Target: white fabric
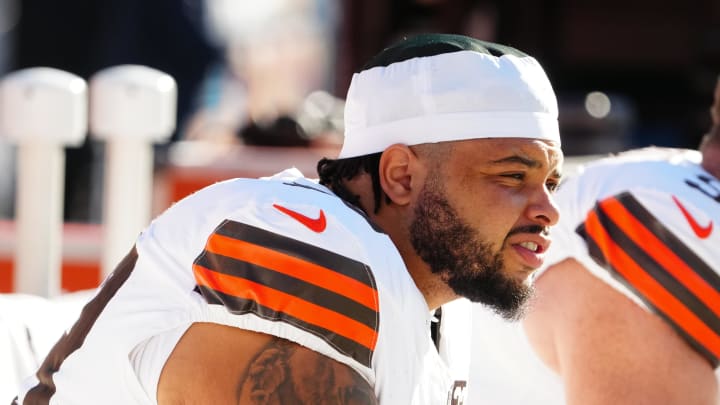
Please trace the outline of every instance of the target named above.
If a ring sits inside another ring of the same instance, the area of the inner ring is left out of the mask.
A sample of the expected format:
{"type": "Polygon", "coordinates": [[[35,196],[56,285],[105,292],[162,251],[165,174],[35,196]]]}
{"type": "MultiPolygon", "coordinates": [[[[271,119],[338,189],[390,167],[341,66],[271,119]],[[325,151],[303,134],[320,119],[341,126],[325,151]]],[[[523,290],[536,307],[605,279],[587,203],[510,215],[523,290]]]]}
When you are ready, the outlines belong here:
{"type": "Polygon", "coordinates": [[[470,325],[472,322],[472,303],[464,297],[453,301],[442,306],[442,315],[439,328],[440,338],[438,350],[441,357],[448,366],[453,379],[463,381],[468,381],[468,375],[470,364],[470,352],[473,340],[472,334],[470,330],[466,330],[451,339],[444,339],[445,334],[453,334],[457,332],[452,325],[470,325]]]}
{"type": "Polygon", "coordinates": [[[499,57],[472,51],[461,51],[425,57],[419,57],[391,64],[385,67],[376,67],[357,73],[353,76],[346,100],[344,116],[345,124],[345,140],[338,158],[345,158],[380,152],[389,146],[398,143],[409,145],[480,138],[536,138],[560,143],[557,101],[549,80],[537,60],[529,56],[521,57],[506,55],[499,57]]]}
{"type": "Polygon", "coordinates": [[[138,377],[138,380],[143,388],[149,399],[153,404],[157,404],[157,388],[160,376],[164,365],[174,348],[191,324],[187,323],[165,332],[157,334],[140,343],[130,352],[129,357],[132,367],[138,377]]]}
{"type": "Polygon", "coordinates": [[[456,324],[455,328],[465,334],[468,329],[473,337],[473,345],[471,351],[471,363],[467,404],[478,405],[561,405],[565,403],[562,382],[560,378],[547,367],[541,361],[534,353],[526,337],[521,322],[508,322],[486,307],[479,304],[473,304],[473,319],[471,324],[456,324]]]}
{"type": "MultiPolygon", "coordinates": [[[[147,392],[156,392],[156,372],[135,372],[130,356],[133,349],[143,350],[142,357],[152,362],[150,369],[160,369],[168,356],[150,352],[155,345],[142,345],[150,337],[197,322],[213,322],[275,335],[298,343],[352,367],[373,386],[381,404],[445,404],[451,382],[430,338],[430,314],[425,301],[410,277],[399,254],[387,235],[375,231],[365,219],[325,188],[303,178],[297,170],[289,170],[265,180],[235,179],[215,184],[177,203],[153,221],[137,240],[138,259],[134,270],[101,314],[80,348],[66,359],[54,378],[57,388],[53,401],[57,403],[90,404],[154,404],[154,399],[147,392]],[[220,305],[209,305],[200,294],[193,291],[196,285],[192,269],[193,262],[203,250],[210,235],[225,219],[241,222],[314,245],[365,264],[374,276],[379,296],[379,320],[378,338],[370,369],[337,350],[320,337],[285,322],[275,322],[250,314],[233,315],[220,305]],[[275,203],[299,210],[323,210],[327,219],[327,229],[321,233],[315,233],[272,207],[275,203]]],[[[155,347],[167,352],[161,343],[155,347]]]]}
{"type": "Polygon", "coordinates": [[[472,303],[463,297],[450,302],[442,306],[442,314],[439,329],[439,338],[438,351],[445,364],[447,365],[451,380],[455,382],[449,402],[453,404],[474,404],[468,401],[468,384],[469,378],[472,346],[474,342],[472,332],[468,329],[458,329],[456,325],[472,325],[472,303]],[[449,334],[449,338],[444,337],[449,334]]]}
{"type": "Polygon", "coordinates": [[[94,290],[87,290],[73,293],[50,299],[38,296],[23,294],[0,294],[0,404],[9,403],[23,387],[23,380],[35,373],[46,354],[78,315],[83,305],[94,294],[94,290]]]}
{"type": "Polygon", "coordinates": [[[7,304],[10,300],[5,300],[0,295],[0,360],[0,403],[8,404],[17,394],[22,380],[33,373],[37,369],[38,365],[33,346],[29,339],[29,331],[26,325],[22,320],[7,310],[11,309],[7,304]]]}

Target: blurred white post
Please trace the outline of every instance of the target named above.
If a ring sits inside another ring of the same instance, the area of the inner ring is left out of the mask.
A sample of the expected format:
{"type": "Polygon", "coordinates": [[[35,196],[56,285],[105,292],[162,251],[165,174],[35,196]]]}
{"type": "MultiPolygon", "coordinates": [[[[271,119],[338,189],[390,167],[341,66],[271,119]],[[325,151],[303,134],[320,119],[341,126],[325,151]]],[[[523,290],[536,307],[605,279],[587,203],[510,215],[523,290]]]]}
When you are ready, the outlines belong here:
{"type": "Polygon", "coordinates": [[[104,277],[110,274],[119,261],[127,254],[141,231],[150,222],[153,187],[152,183],[154,162],[153,143],[167,141],[175,128],[177,91],[174,79],[169,75],[148,67],[135,65],[123,65],[106,69],[93,76],[90,82],[90,136],[106,141],[103,201],[103,229],[104,237],[101,270],[104,277]]]}
{"type": "Polygon", "coordinates": [[[16,246],[14,259],[15,291],[48,297],[59,295],[61,286],[63,202],[65,169],[65,157],[64,146],[76,146],[81,144],[87,134],[87,85],[83,79],[70,73],[50,68],[38,67],[17,71],[7,75],[0,84],[0,134],[18,145],[16,208],[16,246]]]}

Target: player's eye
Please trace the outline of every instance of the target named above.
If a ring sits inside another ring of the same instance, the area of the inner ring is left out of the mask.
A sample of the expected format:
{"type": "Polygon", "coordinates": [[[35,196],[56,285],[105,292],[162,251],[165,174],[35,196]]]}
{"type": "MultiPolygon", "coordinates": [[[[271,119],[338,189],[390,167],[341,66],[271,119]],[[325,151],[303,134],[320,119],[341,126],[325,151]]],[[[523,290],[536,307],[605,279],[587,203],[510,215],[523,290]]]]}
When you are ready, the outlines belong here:
{"type": "Polygon", "coordinates": [[[501,175],[504,177],[510,178],[518,180],[524,180],[525,178],[525,174],[523,173],[508,173],[501,175]]]}
{"type": "Polygon", "coordinates": [[[545,183],[548,190],[552,193],[553,193],[558,190],[559,182],[552,180],[545,183]]]}

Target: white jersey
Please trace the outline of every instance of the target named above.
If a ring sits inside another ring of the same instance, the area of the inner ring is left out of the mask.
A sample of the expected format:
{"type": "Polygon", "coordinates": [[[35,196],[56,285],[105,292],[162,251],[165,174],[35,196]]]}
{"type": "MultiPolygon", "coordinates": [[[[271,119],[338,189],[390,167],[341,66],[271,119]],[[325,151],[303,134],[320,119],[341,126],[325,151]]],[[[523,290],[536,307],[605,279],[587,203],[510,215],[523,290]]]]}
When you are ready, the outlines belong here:
{"type": "Polygon", "coordinates": [[[470,355],[471,362],[467,403],[475,405],[560,405],[565,403],[564,393],[561,379],[536,356],[526,336],[521,322],[511,322],[504,319],[485,306],[473,303],[473,318],[471,323],[457,324],[454,329],[463,333],[472,333],[473,343],[470,355]]]}
{"type": "Polygon", "coordinates": [[[107,303],[100,307],[80,347],[69,354],[52,375],[55,390],[49,403],[98,404],[152,404],[157,401],[150,395],[169,352],[152,355],[138,354],[150,361],[151,372],[137,372],[138,366],[132,364],[138,347],[148,350],[154,345],[142,345],[155,336],[174,336],[175,341],[193,322],[211,322],[269,334],[298,343],[353,368],[371,384],[381,404],[446,404],[453,384],[448,370],[443,364],[430,337],[431,313],[389,237],[374,227],[364,215],[315,182],[307,180],[294,168],[267,179],[233,179],[210,186],[173,205],[142,232],[135,245],[136,259],[126,259],[104,283],[97,298],[107,303]],[[104,299],[102,290],[115,290],[104,299]]]}
{"type": "MultiPolygon", "coordinates": [[[[564,181],[555,197],[561,215],[559,224],[551,229],[553,242],[543,267],[534,277],[541,277],[544,269],[567,258],[573,258],[594,274],[647,310],[657,314],[668,323],[693,347],[717,367],[720,349],[720,228],[720,182],[699,166],[701,155],[696,151],[655,147],[635,150],[592,162],[580,168],[579,173],[564,181]]],[[[505,322],[482,306],[476,305],[474,309],[472,358],[469,404],[564,404],[560,379],[536,357],[528,343],[521,324],[505,322]]]]}

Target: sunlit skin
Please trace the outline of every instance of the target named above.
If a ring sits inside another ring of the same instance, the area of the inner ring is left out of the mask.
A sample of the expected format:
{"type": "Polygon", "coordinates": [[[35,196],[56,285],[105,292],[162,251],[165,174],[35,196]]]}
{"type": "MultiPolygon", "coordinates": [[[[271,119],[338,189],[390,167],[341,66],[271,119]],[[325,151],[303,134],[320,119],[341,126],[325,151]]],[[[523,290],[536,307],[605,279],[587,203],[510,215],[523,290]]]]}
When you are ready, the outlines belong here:
{"type": "Polygon", "coordinates": [[[534,242],[541,246],[543,251],[549,246],[547,236],[527,233],[519,233],[508,237],[512,230],[533,225],[548,227],[557,223],[559,214],[551,196],[560,181],[559,167],[562,162],[562,154],[559,148],[544,141],[523,139],[491,139],[485,140],[460,142],[455,148],[453,158],[444,167],[448,199],[463,219],[476,229],[481,239],[492,244],[495,250],[503,253],[506,274],[525,280],[540,264],[526,254],[527,249],[517,245],[526,241],[534,242]]]}
{"type": "MultiPolygon", "coordinates": [[[[459,297],[443,279],[442,275],[433,273],[429,265],[420,258],[411,243],[410,226],[414,219],[414,209],[428,181],[439,178],[446,193],[446,199],[462,221],[474,230],[477,241],[487,244],[493,254],[499,254],[504,264],[503,274],[519,283],[525,283],[534,270],[542,264],[543,253],[549,246],[549,239],[540,230],[558,222],[559,214],[550,196],[560,180],[560,169],[563,158],[559,146],[548,141],[520,138],[493,138],[414,146],[394,145],[386,149],[380,161],[380,180],[383,189],[392,202],[371,215],[372,219],[388,233],[400,252],[417,286],[424,295],[430,310],[459,297]],[[533,242],[540,247],[534,253],[520,244],[533,242]]],[[[372,206],[371,196],[367,191],[368,176],[359,176],[348,184],[361,198],[364,207],[372,206]]]]}

